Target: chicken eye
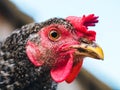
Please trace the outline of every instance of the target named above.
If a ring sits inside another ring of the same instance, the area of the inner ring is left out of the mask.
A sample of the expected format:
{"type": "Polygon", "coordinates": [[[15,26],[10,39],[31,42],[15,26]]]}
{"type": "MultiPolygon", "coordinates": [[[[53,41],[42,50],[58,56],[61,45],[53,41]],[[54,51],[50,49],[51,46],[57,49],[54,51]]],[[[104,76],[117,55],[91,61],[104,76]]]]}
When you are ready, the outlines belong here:
{"type": "Polygon", "coordinates": [[[60,36],[60,33],[58,31],[54,30],[53,30],[51,31],[50,31],[49,35],[49,39],[53,40],[54,41],[58,40],[60,36]]]}

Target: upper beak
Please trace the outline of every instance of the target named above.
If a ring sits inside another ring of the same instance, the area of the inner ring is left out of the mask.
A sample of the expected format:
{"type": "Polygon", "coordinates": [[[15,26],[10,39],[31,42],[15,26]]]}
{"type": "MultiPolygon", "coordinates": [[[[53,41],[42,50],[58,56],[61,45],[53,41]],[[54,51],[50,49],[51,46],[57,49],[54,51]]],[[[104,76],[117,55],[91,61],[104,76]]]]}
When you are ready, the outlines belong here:
{"type": "Polygon", "coordinates": [[[72,48],[76,49],[76,50],[75,54],[85,57],[89,57],[97,59],[99,59],[103,60],[104,58],[104,54],[102,48],[95,43],[93,42],[89,44],[83,43],[82,43],[79,45],[73,45],[72,48]]]}

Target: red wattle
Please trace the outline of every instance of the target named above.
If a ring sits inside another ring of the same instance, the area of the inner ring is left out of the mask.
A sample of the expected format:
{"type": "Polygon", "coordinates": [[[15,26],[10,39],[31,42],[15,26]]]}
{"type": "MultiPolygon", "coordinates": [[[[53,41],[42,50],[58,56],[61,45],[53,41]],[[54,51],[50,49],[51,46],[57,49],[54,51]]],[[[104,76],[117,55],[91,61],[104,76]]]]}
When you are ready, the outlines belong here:
{"type": "Polygon", "coordinates": [[[77,76],[80,71],[80,70],[82,66],[83,60],[82,60],[74,66],[73,65],[72,69],[70,73],[67,77],[65,81],[68,83],[71,83],[77,76]]]}
{"type": "Polygon", "coordinates": [[[56,67],[51,70],[51,77],[52,77],[54,81],[59,82],[61,82],[65,80],[69,74],[72,68],[73,64],[73,57],[70,53],[69,56],[66,56],[68,57],[64,60],[63,60],[59,63],[58,64],[56,67]]]}

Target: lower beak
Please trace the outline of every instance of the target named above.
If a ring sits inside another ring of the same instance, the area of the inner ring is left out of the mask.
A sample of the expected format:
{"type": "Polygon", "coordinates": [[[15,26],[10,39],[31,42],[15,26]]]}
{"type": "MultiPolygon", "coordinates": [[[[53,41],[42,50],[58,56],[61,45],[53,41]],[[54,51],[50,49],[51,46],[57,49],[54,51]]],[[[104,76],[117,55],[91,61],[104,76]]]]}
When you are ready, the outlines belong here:
{"type": "Polygon", "coordinates": [[[104,58],[104,54],[102,48],[95,43],[94,42],[89,44],[83,43],[82,43],[79,45],[73,45],[72,48],[76,49],[76,50],[75,54],[81,56],[85,57],[89,57],[97,59],[99,59],[103,60],[104,58]]]}

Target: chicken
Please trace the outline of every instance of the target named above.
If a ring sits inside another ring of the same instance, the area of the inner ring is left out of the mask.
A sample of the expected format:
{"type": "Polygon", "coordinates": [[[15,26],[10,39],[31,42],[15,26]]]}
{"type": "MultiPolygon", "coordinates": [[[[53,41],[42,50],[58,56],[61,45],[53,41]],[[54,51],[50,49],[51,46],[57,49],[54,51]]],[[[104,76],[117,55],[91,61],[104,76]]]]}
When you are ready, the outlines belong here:
{"type": "Polygon", "coordinates": [[[95,31],[89,30],[88,29],[89,26],[94,26],[98,22],[97,17],[93,14],[91,14],[87,16],[83,15],[82,17],[70,16],[65,19],[59,18],[53,18],[41,23],[34,23],[22,26],[21,28],[17,29],[1,44],[0,49],[0,90],[56,90],[57,86],[57,82],[58,83],[65,81],[69,83],[71,83],[77,76],[81,68],[83,61],[84,57],[89,57],[102,60],[104,57],[103,52],[100,46],[98,46],[95,42],[95,38],[96,34],[95,31]]]}

